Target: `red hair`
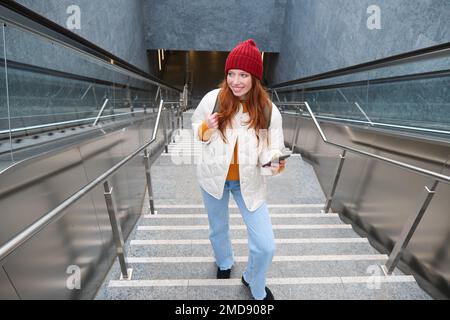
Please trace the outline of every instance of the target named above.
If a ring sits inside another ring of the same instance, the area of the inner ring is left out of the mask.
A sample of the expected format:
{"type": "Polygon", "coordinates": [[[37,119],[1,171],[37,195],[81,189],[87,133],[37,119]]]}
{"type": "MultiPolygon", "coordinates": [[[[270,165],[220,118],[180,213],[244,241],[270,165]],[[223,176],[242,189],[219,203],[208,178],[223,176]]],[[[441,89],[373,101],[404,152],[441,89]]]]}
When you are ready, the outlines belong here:
{"type": "MultiPolygon", "coordinates": [[[[264,115],[264,108],[271,106],[271,102],[269,96],[262,85],[260,80],[252,75],[251,74],[252,82],[252,87],[247,94],[248,110],[250,120],[249,121],[249,128],[255,129],[259,145],[259,142],[261,133],[260,129],[267,129],[265,116],[264,115]]],[[[227,144],[227,140],[224,133],[227,128],[231,128],[231,122],[232,118],[238,111],[240,101],[239,97],[236,97],[228,86],[226,76],[220,85],[220,91],[218,97],[220,105],[219,116],[219,124],[218,128],[221,134],[223,141],[227,144]]]]}

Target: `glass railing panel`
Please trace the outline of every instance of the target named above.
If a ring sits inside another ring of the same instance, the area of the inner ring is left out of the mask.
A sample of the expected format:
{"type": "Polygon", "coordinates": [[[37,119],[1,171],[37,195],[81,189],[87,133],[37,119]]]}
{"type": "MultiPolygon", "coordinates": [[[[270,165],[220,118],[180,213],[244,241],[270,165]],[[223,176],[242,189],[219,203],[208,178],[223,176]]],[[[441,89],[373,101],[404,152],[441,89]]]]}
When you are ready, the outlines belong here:
{"type": "Polygon", "coordinates": [[[275,102],[279,100],[286,102],[297,101],[307,101],[318,118],[336,120],[374,127],[423,135],[438,136],[445,139],[450,139],[450,76],[450,51],[436,53],[389,65],[385,65],[369,70],[312,81],[277,89],[277,94],[271,93],[275,102]]]}
{"type": "MultiPolygon", "coordinates": [[[[67,79],[63,79],[24,70],[16,69],[12,67],[8,69],[8,82],[10,90],[11,122],[11,126],[15,135],[19,135],[28,129],[59,122],[79,119],[83,117],[79,112],[81,101],[75,102],[75,93],[81,86],[74,81],[67,79]]],[[[92,112],[93,106],[90,107],[92,112]]]]}
{"type": "Polygon", "coordinates": [[[434,78],[422,79],[370,84],[368,92],[368,102],[365,106],[366,111],[375,123],[398,126],[399,129],[411,130],[408,127],[415,128],[419,131],[423,129],[430,129],[429,133],[435,133],[450,134],[450,73],[449,76],[442,76],[434,78]]]}
{"type": "MultiPolygon", "coordinates": [[[[97,119],[96,125],[102,126],[119,121],[129,121],[130,117],[144,116],[144,104],[157,109],[159,98],[179,93],[171,89],[159,90],[164,93],[155,100],[158,84],[115,65],[113,61],[106,62],[88,54],[49,40],[49,39],[8,24],[5,28],[5,44],[6,60],[8,64],[7,81],[4,64],[0,64],[2,74],[0,88],[1,107],[0,112],[0,133],[2,137],[1,147],[5,148],[5,139],[12,135],[10,146],[11,159],[19,160],[31,154],[20,152],[33,145],[45,143],[95,128],[94,123],[97,119]],[[9,89],[9,114],[6,103],[6,84],[9,89]]],[[[3,57],[3,40],[1,50],[3,57]]]]}
{"type": "Polygon", "coordinates": [[[152,98],[151,93],[149,90],[143,91],[145,90],[140,90],[135,92],[135,105],[139,108],[147,109],[152,107],[152,98]]]}
{"type": "Polygon", "coordinates": [[[308,102],[311,108],[317,116],[330,117],[334,117],[362,121],[366,120],[363,113],[359,110],[358,106],[366,104],[362,97],[365,97],[365,87],[361,86],[356,86],[349,88],[344,88],[332,89],[310,92],[305,92],[304,97],[304,101],[308,102]]]}
{"type": "Polygon", "coordinates": [[[107,89],[113,85],[115,71],[89,57],[81,55],[80,53],[52,42],[48,40],[12,26],[6,26],[6,55],[8,62],[8,82],[11,113],[11,129],[15,136],[23,136],[33,132],[37,132],[42,128],[64,127],[70,124],[85,124],[90,121],[82,119],[94,118],[101,103],[102,97],[98,95],[107,89]],[[98,84],[97,80],[105,85],[98,84]]]}
{"type": "Polygon", "coordinates": [[[320,118],[334,120],[339,120],[388,129],[411,132],[424,135],[437,135],[445,137],[450,135],[450,86],[450,75],[440,74],[439,76],[422,79],[396,80],[366,81],[364,85],[353,85],[313,90],[298,90],[279,92],[278,95],[282,101],[307,101],[314,113],[320,118]],[[303,97],[292,99],[294,93],[303,97]]]}
{"type": "Polygon", "coordinates": [[[7,94],[6,67],[5,63],[4,50],[4,25],[0,29],[0,171],[9,164],[13,160],[11,150],[10,129],[9,112],[9,108],[7,94]]]}
{"type": "MultiPolygon", "coordinates": [[[[351,120],[363,124],[365,123],[370,124],[370,120],[363,109],[367,102],[367,86],[358,85],[345,88],[334,88],[310,91],[296,90],[289,92],[282,92],[278,93],[278,97],[282,102],[273,101],[279,105],[281,110],[285,112],[299,112],[299,108],[296,106],[283,105],[284,102],[292,103],[293,102],[308,102],[310,107],[317,117],[324,119],[337,120],[351,120]]],[[[302,109],[302,113],[307,115],[305,109],[302,109]]]]}

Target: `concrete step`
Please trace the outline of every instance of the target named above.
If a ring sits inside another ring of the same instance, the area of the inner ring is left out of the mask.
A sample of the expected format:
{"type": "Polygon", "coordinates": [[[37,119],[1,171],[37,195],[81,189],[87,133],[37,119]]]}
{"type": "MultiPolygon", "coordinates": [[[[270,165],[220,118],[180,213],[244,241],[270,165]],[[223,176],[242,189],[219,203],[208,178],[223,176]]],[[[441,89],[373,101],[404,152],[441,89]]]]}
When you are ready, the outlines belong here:
{"type": "MultiPolygon", "coordinates": [[[[273,278],[321,277],[362,276],[369,276],[376,270],[382,275],[380,267],[388,258],[384,255],[376,254],[374,255],[340,255],[282,256],[278,255],[274,256],[272,263],[266,277],[273,278]],[[294,261],[299,258],[301,261],[294,261]]],[[[127,260],[133,271],[132,280],[141,280],[150,279],[154,280],[175,279],[215,279],[217,268],[213,257],[128,257],[127,260]]],[[[246,267],[247,263],[247,256],[235,256],[235,264],[232,270],[232,277],[236,278],[240,278],[246,267]]],[[[117,269],[117,280],[120,276],[120,271],[117,269]]]]}
{"type": "MultiPolygon", "coordinates": [[[[302,284],[268,284],[276,299],[279,300],[432,300],[425,292],[418,290],[415,282],[404,281],[404,282],[388,282],[381,282],[379,286],[372,289],[367,288],[369,285],[363,281],[362,283],[332,283],[331,278],[329,283],[311,283],[316,279],[285,279],[290,281],[297,280],[302,284]]],[[[220,285],[200,286],[190,279],[185,281],[192,281],[190,286],[185,285],[152,287],[133,286],[127,287],[108,287],[107,290],[101,290],[95,299],[98,300],[252,300],[249,290],[236,280],[234,285],[220,285]]],[[[343,281],[348,281],[344,277],[343,281]]]]}
{"type": "MultiPolygon", "coordinates": [[[[380,273],[379,268],[375,266],[368,270],[369,274],[352,276],[346,276],[333,273],[327,276],[305,276],[310,272],[316,267],[312,264],[301,270],[306,275],[293,277],[288,275],[299,269],[299,265],[291,265],[292,269],[282,265],[285,275],[278,277],[273,277],[274,273],[270,270],[266,285],[270,287],[276,299],[373,299],[414,299],[431,299],[428,295],[418,287],[413,277],[400,274],[387,277],[380,273]]],[[[248,289],[241,284],[240,280],[241,272],[244,266],[238,262],[232,272],[232,279],[219,280],[215,278],[215,268],[214,264],[196,263],[199,268],[197,273],[204,270],[205,274],[198,278],[182,277],[175,279],[150,279],[146,278],[136,279],[147,273],[164,271],[151,270],[147,264],[133,264],[134,270],[132,280],[118,280],[119,269],[117,261],[95,299],[124,299],[129,300],[133,299],[206,300],[234,300],[239,299],[246,300],[252,298],[248,289]],[[212,278],[207,278],[208,272],[212,278]]],[[[343,266],[338,263],[337,267],[328,266],[336,271],[343,266]]],[[[279,262],[274,262],[271,270],[276,270],[275,266],[279,262]]],[[[164,266],[159,265],[159,270],[164,270],[164,266]]],[[[352,267],[348,267],[349,274],[351,274],[352,267]]],[[[358,264],[354,269],[361,268],[358,264]]],[[[320,264],[325,267],[324,262],[320,264]]]]}
{"type": "MultiPolygon", "coordinates": [[[[378,254],[377,250],[371,247],[367,239],[363,238],[323,238],[297,239],[275,239],[276,247],[276,251],[275,255],[314,255],[319,254],[330,255],[363,254],[378,254]]],[[[179,257],[200,256],[213,257],[213,251],[209,239],[195,239],[191,240],[132,240],[127,248],[127,254],[131,256],[144,256],[157,257],[164,256],[179,257]]],[[[248,254],[248,249],[247,238],[242,239],[232,239],[232,243],[233,251],[236,256],[242,256],[248,254]]]]}
{"type": "MultiPolygon", "coordinates": [[[[333,223],[335,224],[272,224],[272,230],[300,230],[331,229],[348,229],[352,226],[344,224],[339,224],[333,223]]],[[[209,230],[209,226],[205,224],[199,225],[144,225],[138,226],[138,231],[174,231],[172,230],[178,231],[209,230]]],[[[247,226],[244,224],[233,224],[229,226],[229,230],[247,230],[247,226]]]]}
{"type": "MultiPolygon", "coordinates": [[[[299,227],[290,225],[286,226],[292,229],[283,229],[273,225],[275,238],[339,238],[357,237],[357,235],[351,228],[349,225],[333,225],[330,229],[329,225],[317,225],[313,226],[309,225],[302,225],[299,227]]],[[[201,229],[196,229],[190,228],[183,230],[178,229],[172,230],[166,228],[158,230],[143,230],[139,228],[147,228],[147,226],[139,226],[134,239],[140,240],[173,239],[197,239],[199,238],[208,239],[209,231],[207,228],[201,229]]],[[[230,229],[230,235],[231,239],[247,238],[247,232],[242,225],[243,229],[230,229]]],[[[205,226],[197,226],[201,228],[205,226]]],[[[148,226],[151,227],[158,227],[156,226],[148,226]]]]}
{"type": "MultiPolygon", "coordinates": [[[[279,213],[271,215],[272,224],[343,224],[338,215],[336,214],[310,213],[279,213]]],[[[206,213],[199,213],[195,214],[166,214],[148,215],[144,216],[140,223],[141,226],[146,225],[162,226],[163,225],[208,225],[208,218],[206,213]]],[[[239,214],[230,214],[230,224],[243,225],[244,223],[242,216],[239,214]]]]}
{"type": "MultiPolygon", "coordinates": [[[[324,208],[324,204],[268,204],[268,209],[271,215],[278,213],[320,213],[324,208]]],[[[158,215],[169,214],[175,213],[176,214],[185,214],[206,213],[204,208],[204,204],[200,202],[197,204],[186,204],[182,205],[178,204],[160,204],[155,201],[155,209],[158,215]]],[[[240,213],[239,209],[232,199],[230,198],[229,213],[240,213]]],[[[149,205],[147,201],[146,201],[143,212],[144,212],[144,215],[149,214],[149,205]]],[[[164,199],[169,203],[172,199],[164,199]]],[[[173,201],[179,201],[179,199],[173,199],[173,201]]]]}

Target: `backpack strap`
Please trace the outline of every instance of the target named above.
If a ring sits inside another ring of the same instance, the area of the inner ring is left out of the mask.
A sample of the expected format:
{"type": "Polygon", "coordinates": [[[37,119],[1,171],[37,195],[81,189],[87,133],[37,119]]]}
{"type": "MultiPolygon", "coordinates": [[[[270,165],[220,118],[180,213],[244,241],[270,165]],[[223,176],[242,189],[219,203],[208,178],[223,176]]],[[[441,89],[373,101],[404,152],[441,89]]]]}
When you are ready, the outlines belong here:
{"type": "Polygon", "coordinates": [[[272,105],[270,102],[264,109],[264,116],[266,120],[266,128],[267,130],[270,126],[271,120],[272,109],[272,105]]]}
{"type": "Polygon", "coordinates": [[[213,114],[219,111],[220,107],[219,109],[219,100],[218,98],[219,94],[216,98],[215,104],[213,109],[212,114],[213,114]]]}

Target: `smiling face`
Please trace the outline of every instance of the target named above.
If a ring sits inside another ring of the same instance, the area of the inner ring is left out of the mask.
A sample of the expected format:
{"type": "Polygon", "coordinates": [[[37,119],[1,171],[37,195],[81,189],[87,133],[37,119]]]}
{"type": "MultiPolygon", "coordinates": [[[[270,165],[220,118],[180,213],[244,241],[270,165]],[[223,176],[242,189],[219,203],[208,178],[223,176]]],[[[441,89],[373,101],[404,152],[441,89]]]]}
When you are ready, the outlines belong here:
{"type": "Polygon", "coordinates": [[[252,79],[251,74],[242,70],[236,69],[229,69],[227,76],[227,83],[229,87],[232,91],[235,96],[243,99],[252,87],[252,79]]]}

